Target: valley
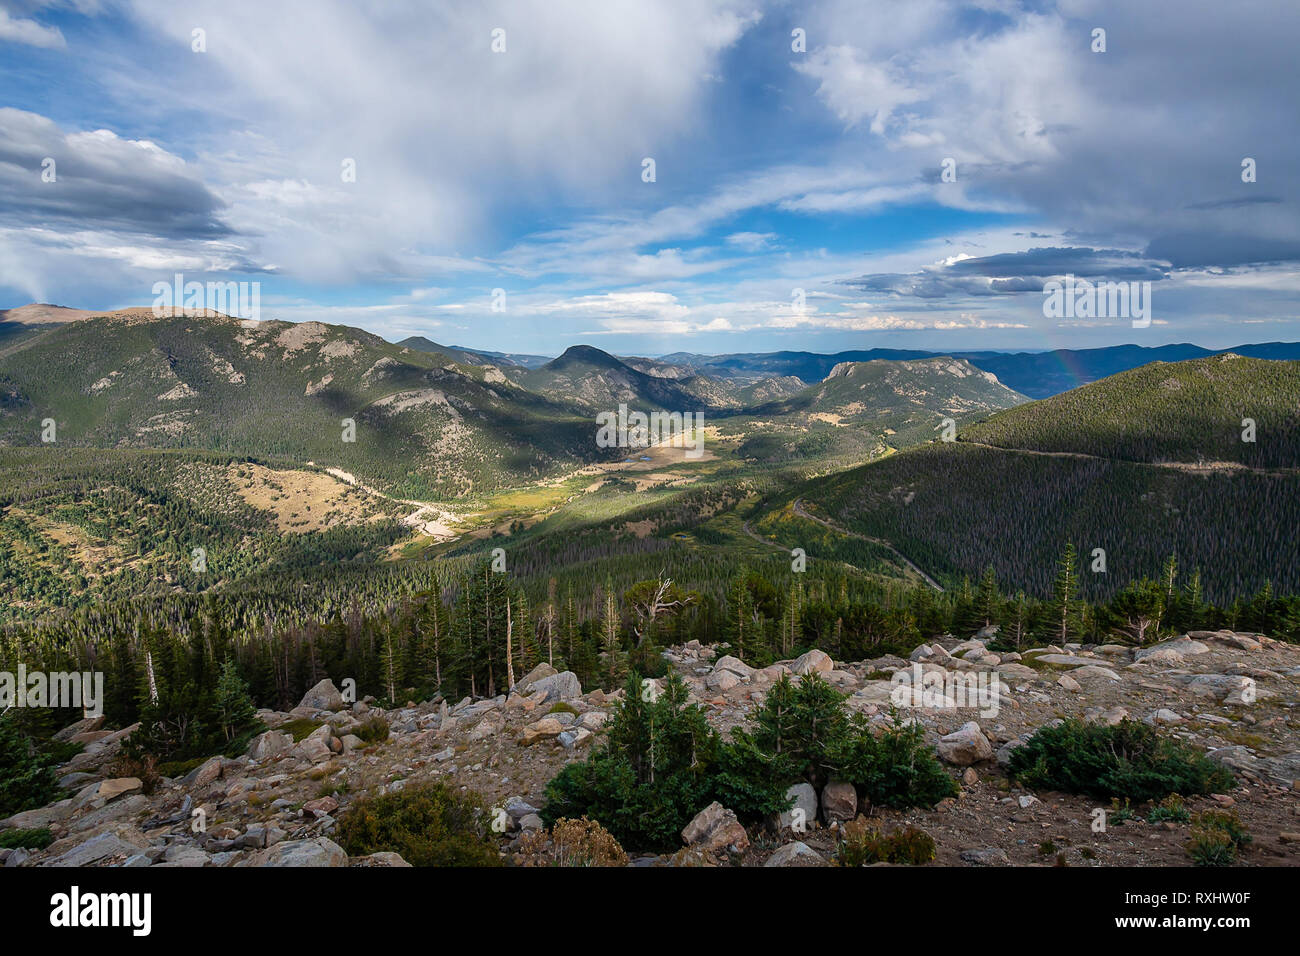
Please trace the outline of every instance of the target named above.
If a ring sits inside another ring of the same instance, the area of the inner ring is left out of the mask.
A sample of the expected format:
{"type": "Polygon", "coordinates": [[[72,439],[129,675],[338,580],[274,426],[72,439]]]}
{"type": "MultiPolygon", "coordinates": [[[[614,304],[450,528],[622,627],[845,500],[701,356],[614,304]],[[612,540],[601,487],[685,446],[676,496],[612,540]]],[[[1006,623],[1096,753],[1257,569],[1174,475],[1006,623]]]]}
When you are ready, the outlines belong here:
{"type": "MultiPolygon", "coordinates": [[[[488,852],[519,861],[574,770],[611,753],[604,721],[631,719],[626,681],[649,680],[731,743],[789,675],[820,674],[886,740],[892,733],[883,680],[923,667],[1002,676],[1014,684],[1005,718],[971,736],[971,715],[922,709],[923,750],[1022,744],[1055,713],[1129,734],[1128,711],[1212,752],[1272,794],[1293,765],[1293,644],[1300,642],[1300,558],[1289,531],[1300,517],[1300,363],[1226,354],[1144,365],[1035,401],[968,358],[924,355],[833,362],[819,381],[804,381],[806,357],[726,364],[621,357],[579,345],[550,360],[441,347],[426,339],[397,346],[357,328],[132,311],[80,315],[9,339],[0,366],[0,669],[20,661],[107,670],[106,731],[66,710],[23,713],[20,725],[42,741],[70,723],[80,751],[59,770],[93,810],[30,807],[0,823],[50,831],[49,852],[7,856],[27,865],[281,865],[321,856],[321,865],[389,865],[335,844],[349,842],[335,815],[405,778],[420,788],[447,779],[511,810],[506,836],[488,852]],[[1214,694],[1244,676],[1267,686],[1268,712],[1239,713],[1237,701],[1214,697],[1225,718],[1179,700],[1180,669],[1144,677],[1149,644],[1168,665],[1190,640],[1215,652],[1196,661],[1214,694]],[[601,448],[597,423],[620,408],[702,416],[689,442],[601,448]],[[183,799],[211,804],[223,835],[196,842],[162,834],[183,799]],[[235,678],[251,703],[241,736],[213,737],[215,687],[235,678]],[[1253,669],[1221,656],[1232,648],[1264,649],[1253,669]],[[333,697],[345,676],[362,696],[354,706],[333,697]],[[268,778],[290,795],[263,807],[268,778]],[[533,695],[529,680],[566,688],[533,695]]],[[[1083,837],[1079,797],[1040,799],[999,761],[979,771],[953,761],[959,801],[869,811],[876,824],[923,827],[946,865],[1030,864],[1023,842],[982,839],[988,819],[1006,817],[1006,833],[1047,831],[1071,865],[1177,862],[1175,837],[1140,852],[1083,837]]],[[[812,865],[845,858],[846,821],[827,818],[822,791],[823,824],[794,846],[732,793],[754,842],[728,855],[733,865],[812,865]]],[[[657,838],[593,809],[643,865],[718,863],[717,848],[655,853],[657,838]]],[[[1240,799],[1248,823],[1274,844],[1289,820],[1272,799],[1240,799]]],[[[1284,862],[1288,852],[1271,850],[1252,862],[1284,862]]]]}

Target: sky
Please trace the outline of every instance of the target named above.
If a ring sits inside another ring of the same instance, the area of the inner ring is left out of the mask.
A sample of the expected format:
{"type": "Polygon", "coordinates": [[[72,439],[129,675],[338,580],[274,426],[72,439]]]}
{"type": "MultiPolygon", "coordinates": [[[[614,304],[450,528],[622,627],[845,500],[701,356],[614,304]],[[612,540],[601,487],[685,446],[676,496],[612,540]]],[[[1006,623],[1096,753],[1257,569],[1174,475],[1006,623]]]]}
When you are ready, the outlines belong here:
{"type": "Polygon", "coordinates": [[[97,310],[151,304],[156,282],[260,282],[260,317],[357,325],[395,341],[413,335],[471,348],[552,355],[581,342],[624,355],[885,348],[1030,350],[1192,342],[1216,349],[1246,342],[1300,341],[1299,76],[1300,5],[1288,0],[1145,0],[1141,1],[751,0],[261,0],[0,0],[0,308],[36,301],[97,310]],[[1148,323],[1121,315],[1048,315],[1044,286],[1067,275],[1149,289],[1148,323]]]}

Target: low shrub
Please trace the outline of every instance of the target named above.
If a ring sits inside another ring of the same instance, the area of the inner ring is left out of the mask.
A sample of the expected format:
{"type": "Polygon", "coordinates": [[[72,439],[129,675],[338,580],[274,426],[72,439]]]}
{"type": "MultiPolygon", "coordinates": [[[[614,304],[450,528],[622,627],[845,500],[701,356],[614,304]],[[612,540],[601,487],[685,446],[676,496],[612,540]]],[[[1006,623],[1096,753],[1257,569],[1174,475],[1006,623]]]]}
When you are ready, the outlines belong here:
{"type": "Polygon", "coordinates": [[[628,857],[614,837],[597,822],[584,818],[578,820],[558,819],[549,834],[544,831],[533,831],[521,837],[519,849],[515,856],[515,864],[523,866],[588,867],[619,867],[628,865],[628,857]]]}
{"type": "Polygon", "coordinates": [[[1191,838],[1184,848],[1196,866],[1228,866],[1236,860],[1237,848],[1227,833],[1217,829],[1201,829],[1193,828],[1191,838]]]}
{"type": "Polygon", "coordinates": [[[276,728],[278,732],[290,735],[296,743],[300,743],[322,726],[322,722],[309,718],[297,718],[282,724],[276,728]]]}
{"type": "Polygon", "coordinates": [[[0,833],[0,848],[15,849],[19,848],[32,849],[46,849],[53,841],[53,835],[48,828],[31,828],[29,829],[13,829],[0,833]]]}
{"type": "Polygon", "coordinates": [[[203,764],[210,758],[198,757],[189,760],[160,763],[156,764],[156,772],[161,777],[175,778],[182,777],[203,764]]]}
{"type": "Polygon", "coordinates": [[[1190,815],[1181,797],[1177,794],[1171,794],[1150,811],[1147,818],[1148,823],[1170,822],[1175,823],[1187,823],[1190,819],[1190,815]]]}
{"type": "Polygon", "coordinates": [[[927,833],[913,826],[888,834],[883,833],[861,815],[856,820],[845,823],[836,850],[835,861],[838,866],[857,867],[882,862],[896,864],[919,865],[932,861],[936,855],[936,843],[927,833]]]}
{"type": "Polygon", "coordinates": [[[915,807],[933,807],[943,799],[956,796],[960,789],[925,742],[923,727],[917,722],[905,720],[898,712],[892,712],[890,725],[878,737],[872,734],[868,720],[862,715],[854,715],[845,734],[830,750],[829,760],[839,776],[855,785],[863,796],[875,806],[903,809],[915,807]]]}
{"type": "Polygon", "coordinates": [[[1141,801],[1160,800],[1174,793],[1185,795],[1204,794],[1230,788],[1234,779],[1231,773],[1188,745],[1160,735],[1153,726],[1126,719],[1112,726],[1085,723],[1069,718],[1057,726],[1040,728],[1030,740],[1012,752],[1009,773],[1025,786],[1100,797],[1118,797],[1141,801]]]}
{"type": "Polygon", "coordinates": [[[356,736],[368,745],[382,743],[390,737],[390,724],[382,715],[372,714],[351,729],[350,733],[356,736]]]}
{"type": "Polygon", "coordinates": [[[1245,829],[1237,813],[1230,810],[1207,810],[1197,815],[1192,821],[1191,838],[1185,847],[1194,864],[1204,866],[1225,866],[1235,861],[1239,853],[1252,839],[1245,829]]]}
{"type": "Polygon", "coordinates": [[[462,794],[440,783],[405,787],[397,792],[359,798],[340,816],[337,832],[338,843],[351,855],[364,855],[384,851],[397,853],[415,867],[467,867],[500,866],[501,862],[489,830],[487,812],[480,798],[473,794],[462,794]]]}

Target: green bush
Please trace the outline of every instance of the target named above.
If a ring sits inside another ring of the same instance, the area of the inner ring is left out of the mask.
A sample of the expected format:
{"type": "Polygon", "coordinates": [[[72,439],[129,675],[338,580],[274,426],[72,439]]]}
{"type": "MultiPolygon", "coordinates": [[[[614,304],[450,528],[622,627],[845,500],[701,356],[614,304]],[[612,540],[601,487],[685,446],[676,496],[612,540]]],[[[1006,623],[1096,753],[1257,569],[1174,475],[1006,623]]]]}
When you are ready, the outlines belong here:
{"type": "Polygon", "coordinates": [[[6,718],[0,718],[0,817],[6,817],[19,812],[47,805],[60,796],[55,774],[56,758],[40,749],[32,738],[23,733],[6,718]]]}
{"type": "Polygon", "coordinates": [[[364,855],[384,851],[397,853],[415,867],[467,867],[500,866],[501,862],[488,828],[488,813],[477,795],[464,795],[440,783],[406,787],[396,792],[360,798],[343,813],[338,822],[338,842],[351,855],[364,855]]]}
{"type": "Polygon", "coordinates": [[[837,776],[854,784],[871,805],[900,809],[916,807],[932,807],[945,798],[954,797],[960,792],[957,783],[945,770],[925,742],[923,726],[916,722],[906,721],[897,711],[891,711],[891,724],[878,737],[872,734],[867,719],[859,714],[853,716],[844,735],[831,750],[829,758],[837,776]]]}
{"type": "Polygon", "coordinates": [[[959,788],[925,744],[923,729],[917,724],[906,723],[894,712],[892,725],[877,737],[865,716],[845,712],[843,696],[817,675],[806,675],[796,684],[784,677],[774,685],[756,715],[754,732],[737,731],[731,735],[735,749],[728,757],[740,766],[725,766],[720,786],[743,793],[743,784],[755,782],[764,771],[783,795],[790,784],[805,780],[820,789],[832,776],[853,784],[874,805],[903,809],[918,806],[931,807],[946,797],[955,796],[959,788]]]}
{"type": "Polygon", "coordinates": [[[44,849],[52,843],[54,838],[49,828],[32,828],[30,829],[13,829],[0,833],[0,848],[9,848],[44,849]]]}
{"type": "Polygon", "coordinates": [[[606,742],[585,761],[570,763],[546,787],[546,802],[540,815],[549,827],[562,818],[587,817],[600,823],[623,847],[666,851],[681,846],[680,832],[695,815],[715,798],[712,773],[721,744],[698,705],[687,704],[687,690],[675,672],[668,676],[665,689],[653,699],[646,699],[639,674],[629,675],[624,696],[607,725],[606,742]]]}
{"type": "Polygon", "coordinates": [[[1160,800],[1173,793],[1188,795],[1218,792],[1233,785],[1232,774],[1186,744],[1161,736],[1153,726],[1126,719],[1113,726],[1086,724],[1073,718],[1053,727],[1042,727],[1027,743],[1011,752],[1010,774],[1030,788],[1054,790],[1100,797],[1120,797],[1140,801],[1160,800]]]}
{"type": "Polygon", "coordinates": [[[1178,823],[1187,823],[1191,818],[1181,797],[1177,794],[1171,794],[1150,811],[1146,822],[1153,823],[1169,822],[1178,823]]]}
{"type": "Polygon", "coordinates": [[[1193,862],[1199,866],[1227,866],[1234,862],[1237,856],[1237,849],[1228,834],[1218,829],[1200,829],[1194,828],[1186,849],[1193,862]]]}
{"type": "Polygon", "coordinates": [[[355,727],[351,729],[350,733],[356,736],[368,745],[381,743],[387,740],[390,734],[390,724],[385,718],[377,714],[372,714],[362,721],[355,727]]]}
{"type": "Polygon", "coordinates": [[[789,808],[788,787],[805,780],[821,787],[832,775],[854,784],[873,804],[901,808],[932,805],[958,792],[957,786],[925,745],[921,728],[896,721],[877,738],[863,716],[846,714],[842,696],[817,675],[804,676],[797,684],[785,678],[775,684],[754,716],[753,730],[736,729],[725,742],[710,729],[700,707],[687,704],[685,687],[674,673],[669,675],[666,689],[655,702],[643,700],[639,676],[629,678],[625,699],[610,721],[607,742],[586,761],[567,765],[548,785],[542,817],[549,824],[558,818],[587,816],[607,828],[622,845],[635,849],[670,850],[680,845],[680,832],[694,815],[714,800],[731,809],[744,824],[765,822],[789,808]]]}
{"type": "Polygon", "coordinates": [[[1252,839],[1243,826],[1237,813],[1229,810],[1207,810],[1197,815],[1192,822],[1191,840],[1185,846],[1194,864],[1204,866],[1225,866],[1235,861],[1239,853],[1252,839]]]}

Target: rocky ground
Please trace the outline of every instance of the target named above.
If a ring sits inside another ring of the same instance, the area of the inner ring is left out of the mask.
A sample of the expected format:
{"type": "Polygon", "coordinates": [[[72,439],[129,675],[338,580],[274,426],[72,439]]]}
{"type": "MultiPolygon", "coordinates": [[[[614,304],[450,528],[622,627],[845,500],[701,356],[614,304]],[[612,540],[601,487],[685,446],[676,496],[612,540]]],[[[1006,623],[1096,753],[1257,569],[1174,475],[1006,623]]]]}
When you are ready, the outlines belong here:
{"type": "MultiPolygon", "coordinates": [[[[666,653],[719,729],[742,725],[780,673],[818,672],[848,696],[848,705],[883,723],[898,694],[917,684],[904,713],[921,722],[940,757],[962,783],[960,795],[929,811],[878,811],[859,805],[851,787],[801,788],[795,794],[808,826],[796,833],[790,829],[745,832],[724,807],[710,807],[686,829],[686,854],[633,860],[633,864],[821,865],[833,855],[840,823],[866,812],[889,831],[912,823],[937,842],[937,865],[1186,865],[1187,824],[1148,824],[1139,817],[1094,832],[1096,800],[1062,794],[1024,791],[1003,772],[1011,750],[1036,729],[1063,716],[1114,723],[1125,717],[1161,724],[1165,731],[1205,749],[1239,775],[1232,792],[1187,800],[1189,811],[1231,805],[1253,838],[1236,865],[1300,865],[1300,715],[1296,709],[1300,649],[1255,634],[1196,632],[1140,650],[1118,645],[1049,647],[1008,654],[988,651],[985,640],[944,639],[919,647],[908,660],[889,657],[840,664],[818,651],[759,671],[694,642],[666,653]],[[989,682],[999,679],[992,697],[963,698],[953,680],[989,682]]],[[[132,728],[111,732],[88,719],[59,734],[86,746],[60,773],[68,798],[0,821],[0,829],[49,826],[56,839],[45,851],[0,850],[3,866],[47,866],[403,866],[393,853],[352,859],[330,838],[339,815],[357,795],[435,780],[478,792],[491,807],[505,808],[509,832],[501,836],[503,853],[539,821],[545,785],[567,761],[581,759],[597,740],[619,694],[583,693],[575,677],[543,665],[520,681],[512,694],[487,700],[439,701],[382,712],[361,701],[348,707],[332,683],[323,680],[292,712],[259,712],[268,727],[242,759],[212,758],[181,779],[163,779],[147,794],[140,778],[115,776],[122,741],[132,728]],[[376,713],[390,722],[390,737],[368,745],[355,733],[376,713]]]]}

